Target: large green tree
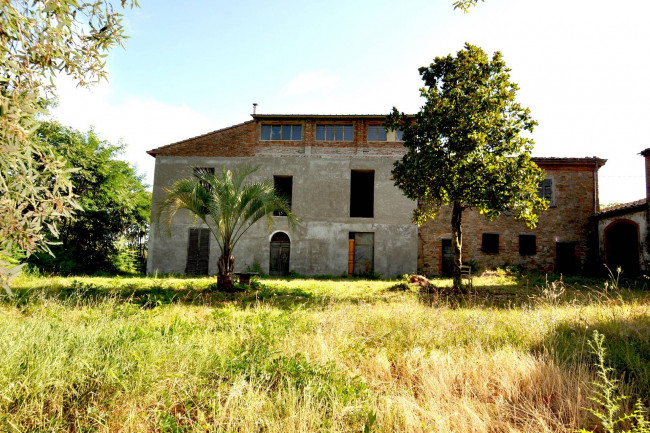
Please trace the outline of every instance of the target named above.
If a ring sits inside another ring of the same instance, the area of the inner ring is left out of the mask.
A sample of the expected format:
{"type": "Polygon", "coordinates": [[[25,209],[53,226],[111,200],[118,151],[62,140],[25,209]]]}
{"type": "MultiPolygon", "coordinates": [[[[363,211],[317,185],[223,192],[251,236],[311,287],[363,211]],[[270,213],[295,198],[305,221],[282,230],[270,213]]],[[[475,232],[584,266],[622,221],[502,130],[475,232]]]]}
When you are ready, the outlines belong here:
{"type": "MultiPolygon", "coordinates": [[[[82,87],[106,77],[105,56],[110,49],[125,40],[120,14],[116,13],[108,0],[79,1],[75,0],[1,0],[0,5],[0,156],[0,255],[17,248],[29,254],[40,249],[48,249],[48,240],[58,235],[57,223],[62,219],[70,217],[75,207],[74,197],[64,159],[54,155],[48,147],[30,139],[30,135],[38,127],[37,116],[45,112],[45,106],[56,94],[54,79],[60,74],[67,74],[82,87]]],[[[9,292],[7,263],[0,258],[0,282],[9,292]]],[[[120,0],[121,7],[137,5],[137,0],[120,0]]]]}
{"type": "Polygon", "coordinates": [[[235,170],[222,170],[221,175],[202,170],[193,178],[176,181],[170,188],[165,189],[166,197],[158,206],[156,214],[157,224],[164,220],[170,229],[173,218],[179,210],[186,209],[209,228],[220,249],[220,255],[217,261],[218,269],[217,290],[232,291],[235,259],[233,253],[235,245],[254,223],[263,218],[267,219],[267,228],[271,229],[273,222],[272,214],[276,211],[286,215],[291,228],[299,221],[291,212],[287,200],[276,192],[272,184],[268,182],[250,182],[246,179],[258,168],[244,168],[235,170]]]}
{"type": "Polygon", "coordinates": [[[395,182],[409,198],[418,200],[418,207],[414,214],[414,222],[421,224],[434,217],[441,206],[452,206],[451,226],[454,261],[454,287],[461,288],[460,268],[462,263],[462,214],[465,209],[472,208],[489,218],[494,218],[507,211],[533,227],[537,221],[537,211],[546,208],[546,202],[537,195],[538,185],[545,174],[531,160],[530,154],[534,143],[524,132],[532,132],[536,123],[530,116],[529,109],[522,107],[516,100],[517,85],[511,81],[509,71],[498,51],[490,58],[478,47],[467,44],[455,56],[437,57],[429,67],[418,69],[425,85],[419,92],[426,101],[414,119],[394,109],[387,119],[388,128],[401,128],[407,153],[395,165],[393,171],[395,182]]]}
{"type": "Polygon", "coordinates": [[[151,194],[146,188],[142,178],[130,164],[118,159],[124,147],[100,139],[93,130],[83,133],[55,122],[43,122],[32,137],[40,146],[46,146],[66,161],[66,168],[75,169],[69,175],[79,208],[74,218],[64,218],[59,226],[58,243],[49,247],[54,255],[43,252],[37,253],[30,258],[30,262],[47,272],[70,274],[105,272],[119,271],[119,257],[128,256],[128,250],[132,251],[138,260],[137,270],[142,271],[143,251],[133,247],[142,242],[149,223],[151,194]],[[121,244],[131,245],[131,249],[119,248],[121,244]]]}

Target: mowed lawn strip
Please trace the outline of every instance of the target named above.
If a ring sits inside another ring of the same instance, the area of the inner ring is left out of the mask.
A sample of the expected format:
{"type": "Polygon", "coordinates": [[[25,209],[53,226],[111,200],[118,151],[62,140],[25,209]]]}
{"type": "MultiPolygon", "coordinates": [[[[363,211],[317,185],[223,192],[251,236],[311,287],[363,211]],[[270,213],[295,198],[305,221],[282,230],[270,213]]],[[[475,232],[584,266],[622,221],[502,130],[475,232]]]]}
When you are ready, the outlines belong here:
{"type": "MultiPolygon", "coordinates": [[[[0,302],[0,431],[272,431],[378,431],[509,431],[568,432],[595,423],[584,408],[593,406],[594,359],[587,344],[595,329],[605,335],[608,360],[621,381],[620,393],[646,399],[650,392],[650,305],[645,291],[613,290],[597,280],[578,280],[569,285],[531,277],[514,278],[504,274],[474,279],[475,292],[465,295],[419,293],[415,287],[405,291],[402,282],[381,280],[260,279],[252,288],[236,293],[216,293],[213,278],[47,278],[25,277],[16,284],[17,297],[0,302]]],[[[433,280],[434,286],[448,286],[448,280],[433,280]]],[[[631,408],[635,399],[628,399],[625,408],[631,408]]]]}

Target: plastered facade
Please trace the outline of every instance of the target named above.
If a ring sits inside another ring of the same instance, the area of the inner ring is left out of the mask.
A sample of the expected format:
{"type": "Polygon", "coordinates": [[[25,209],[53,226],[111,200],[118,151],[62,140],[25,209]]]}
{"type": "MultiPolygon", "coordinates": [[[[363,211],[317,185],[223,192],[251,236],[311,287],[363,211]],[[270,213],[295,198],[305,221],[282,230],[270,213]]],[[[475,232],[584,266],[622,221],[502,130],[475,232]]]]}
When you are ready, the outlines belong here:
{"type": "MultiPolygon", "coordinates": [[[[156,215],[157,205],[164,197],[164,189],[178,179],[192,177],[194,167],[213,167],[218,172],[223,168],[230,169],[240,166],[259,166],[250,180],[272,180],[273,176],[293,176],[292,211],[302,222],[299,227],[290,230],[284,217],[275,215],[272,232],[267,231],[266,220],[258,221],[235,246],[235,271],[243,271],[258,264],[264,272],[269,272],[270,240],[273,232],[282,231],[288,234],[291,242],[290,270],[307,275],[344,275],[348,271],[349,236],[351,232],[374,233],[374,271],[385,277],[392,277],[417,271],[417,227],[410,222],[415,203],[404,197],[391,178],[393,163],[403,155],[401,142],[367,142],[367,125],[384,121],[382,116],[368,116],[360,118],[321,117],[311,118],[261,117],[246,123],[151,151],[156,156],[152,214],[156,215]],[[372,218],[350,218],[350,186],[352,170],[374,170],[374,212],[372,218]],[[260,140],[260,127],[264,124],[302,124],[302,141],[260,140]],[[315,141],[316,124],[353,124],[354,140],[350,142],[315,141]]],[[[152,223],[149,244],[148,272],[183,273],[186,265],[189,227],[201,227],[188,213],[178,213],[168,233],[166,227],[152,223]]],[[[209,274],[216,274],[216,260],[219,253],[217,244],[211,239],[210,249],[209,274]]]]}

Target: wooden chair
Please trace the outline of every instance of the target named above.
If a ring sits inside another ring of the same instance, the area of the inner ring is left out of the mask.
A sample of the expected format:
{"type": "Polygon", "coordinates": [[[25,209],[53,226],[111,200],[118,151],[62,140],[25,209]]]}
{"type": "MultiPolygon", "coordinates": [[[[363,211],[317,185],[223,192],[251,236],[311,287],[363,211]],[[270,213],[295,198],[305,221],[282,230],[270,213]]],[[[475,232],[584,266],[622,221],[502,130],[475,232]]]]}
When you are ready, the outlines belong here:
{"type": "Polygon", "coordinates": [[[471,288],[473,289],[473,277],[471,273],[471,266],[467,265],[462,265],[461,268],[461,280],[467,280],[467,285],[471,288]]]}

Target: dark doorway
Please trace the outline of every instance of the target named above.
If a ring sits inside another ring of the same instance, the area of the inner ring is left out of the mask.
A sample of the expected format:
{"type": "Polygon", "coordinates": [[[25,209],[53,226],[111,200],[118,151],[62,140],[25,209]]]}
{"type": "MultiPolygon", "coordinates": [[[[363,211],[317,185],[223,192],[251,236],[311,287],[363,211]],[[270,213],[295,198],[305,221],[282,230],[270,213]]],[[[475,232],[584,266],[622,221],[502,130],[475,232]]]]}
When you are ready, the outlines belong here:
{"type": "Polygon", "coordinates": [[[453,273],[453,255],[452,244],[451,239],[442,239],[441,260],[441,271],[442,275],[447,276],[451,276],[453,273]]]}
{"type": "Polygon", "coordinates": [[[636,276],[639,272],[639,250],[638,227],[634,222],[623,220],[621,221],[616,221],[605,229],[604,234],[605,261],[611,272],[616,274],[617,268],[621,268],[624,276],[636,276]]]}
{"type": "Polygon", "coordinates": [[[270,246],[270,259],[269,274],[273,276],[281,276],[289,274],[290,249],[290,240],[287,234],[282,232],[277,232],[272,236],[270,246]]]}
{"type": "Polygon", "coordinates": [[[356,275],[371,274],[374,270],[374,233],[360,233],[350,233],[350,239],[354,241],[349,243],[350,247],[353,248],[352,263],[353,274],[356,275]]]}
{"type": "Polygon", "coordinates": [[[569,275],[577,273],[577,266],[575,252],[575,242],[556,242],[556,272],[569,275]]]}
{"type": "Polygon", "coordinates": [[[188,249],[185,274],[198,275],[208,275],[210,230],[206,228],[190,228],[189,230],[188,249]]]}

